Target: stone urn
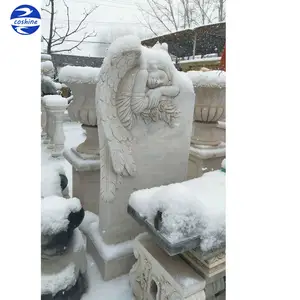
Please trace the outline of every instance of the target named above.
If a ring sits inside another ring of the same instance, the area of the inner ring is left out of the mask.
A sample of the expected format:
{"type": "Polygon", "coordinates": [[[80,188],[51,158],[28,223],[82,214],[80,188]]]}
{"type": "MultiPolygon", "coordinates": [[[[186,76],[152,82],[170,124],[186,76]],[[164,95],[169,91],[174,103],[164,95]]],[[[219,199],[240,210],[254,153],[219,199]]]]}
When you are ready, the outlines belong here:
{"type": "Polygon", "coordinates": [[[72,90],[73,98],[68,108],[68,113],[71,120],[73,121],[82,123],[82,127],[86,132],[86,140],[81,144],[77,146],[76,150],[82,159],[97,159],[99,156],[99,146],[96,111],[95,104],[95,97],[96,87],[100,70],[100,68],[68,66],[67,66],[60,70],[59,77],[59,81],[67,85],[72,90]]]}
{"type": "Polygon", "coordinates": [[[194,86],[196,97],[194,115],[192,144],[197,145],[214,147],[219,145],[221,140],[222,140],[220,128],[218,126],[218,122],[225,119],[225,107],[226,85],[226,73],[222,71],[189,71],[188,75],[192,81],[194,86]]]}

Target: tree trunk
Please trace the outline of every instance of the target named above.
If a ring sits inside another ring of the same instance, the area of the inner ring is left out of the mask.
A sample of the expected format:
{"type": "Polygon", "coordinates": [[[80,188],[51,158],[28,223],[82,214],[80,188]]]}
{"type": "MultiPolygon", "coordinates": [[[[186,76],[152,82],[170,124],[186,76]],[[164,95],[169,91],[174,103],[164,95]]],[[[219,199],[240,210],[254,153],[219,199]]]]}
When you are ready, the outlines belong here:
{"type": "Polygon", "coordinates": [[[223,20],[223,19],[224,11],[223,13],[224,7],[224,0],[219,0],[219,22],[222,22],[223,20]]]}
{"type": "Polygon", "coordinates": [[[50,0],[51,8],[50,26],[49,39],[48,38],[47,50],[47,54],[51,54],[52,39],[53,35],[54,12],[54,0],[50,0]]]}

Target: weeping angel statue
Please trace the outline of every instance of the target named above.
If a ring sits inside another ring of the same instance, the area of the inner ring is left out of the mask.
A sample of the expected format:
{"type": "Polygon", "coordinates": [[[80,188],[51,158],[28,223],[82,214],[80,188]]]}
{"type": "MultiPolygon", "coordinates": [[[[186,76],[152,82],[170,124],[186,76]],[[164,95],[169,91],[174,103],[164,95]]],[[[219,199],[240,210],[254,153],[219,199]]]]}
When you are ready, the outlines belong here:
{"type": "Polygon", "coordinates": [[[116,40],[109,48],[100,71],[96,92],[96,107],[97,111],[100,146],[100,170],[101,174],[100,197],[105,201],[113,201],[117,185],[121,183],[122,176],[134,176],[136,172],[136,167],[132,152],[132,138],[131,131],[140,119],[146,123],[162,121],[172,128],[179,112],[173,100],[180,92],[179,88],[174,84],[173,75],[176,70],[168,53],[166,44],[157,44],[151,48],[143,47],[139,39],[134,36],[126,36],[116,40]]]}

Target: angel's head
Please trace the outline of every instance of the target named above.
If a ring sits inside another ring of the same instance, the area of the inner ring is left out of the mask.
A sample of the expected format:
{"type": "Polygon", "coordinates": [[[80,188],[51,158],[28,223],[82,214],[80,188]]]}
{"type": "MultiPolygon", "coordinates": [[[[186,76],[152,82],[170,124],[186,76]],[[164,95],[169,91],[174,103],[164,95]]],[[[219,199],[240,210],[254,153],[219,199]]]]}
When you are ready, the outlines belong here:
{"type": "Polygon", "coordinates": [[[157,64],[153,61],[149,62],[148,63],[148,68],[147,66],[148,73],[148,77],[147,84],[148,88],[152,89],[161,86],[168,85],[170,80],[167,74],[163,69],[159,68],[157,64]]]}

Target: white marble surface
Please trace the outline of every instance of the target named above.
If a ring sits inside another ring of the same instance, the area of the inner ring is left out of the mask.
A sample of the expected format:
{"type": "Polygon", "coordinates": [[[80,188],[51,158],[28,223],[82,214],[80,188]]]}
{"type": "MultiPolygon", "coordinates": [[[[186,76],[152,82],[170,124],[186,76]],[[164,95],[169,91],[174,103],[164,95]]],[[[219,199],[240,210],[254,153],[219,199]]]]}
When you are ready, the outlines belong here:
{"type": "Polygon", "coordinates": [[[182,181],[186,179],[194,109],[195,97],[192,82],[187,80],[181,73],[176,70],[168,52],[166,44],[157,44],[151,48],[144,48],[137,37],[131,36],[126,36],[116,40],[108,50],[106,58],[101,68],[99,79],[96,89],[96,107],[98,124],[100,151],[100,195],[99,214],[102,239],[108,244],[116,244],[133,238],[141,231],[134,220],[127,213],[128,199],[133,191],[182,181]]]}

